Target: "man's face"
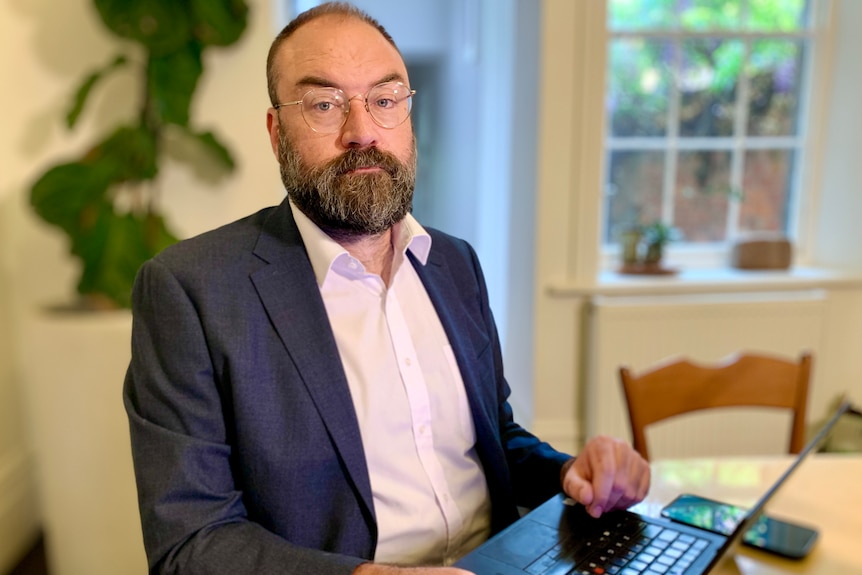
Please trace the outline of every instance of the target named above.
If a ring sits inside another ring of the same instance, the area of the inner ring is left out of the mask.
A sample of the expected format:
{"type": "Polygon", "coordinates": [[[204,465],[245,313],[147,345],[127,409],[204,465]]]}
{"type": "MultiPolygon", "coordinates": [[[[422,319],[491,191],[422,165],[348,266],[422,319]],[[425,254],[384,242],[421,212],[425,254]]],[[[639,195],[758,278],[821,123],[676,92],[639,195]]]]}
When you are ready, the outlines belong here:
{"type": "MultiPolygon", "coordinates": [[[[380,233],[405,216],[410,207],[415,176],[415,147],[410,119],[392,129],[383,128],[375,123],[365,108],[363,98],[350,100],[350,113],[344,125],[334,134],[321,134],[314,131],[303,120],[301,106],[287,106],[268,112],[267,123],[273,150],[281,165],[282,177],[291,199],[316,223],[330,232],[353,234],[380,233]]],[[[282,44],[275,60],[276,88],[280,102],[299,100],[310,89],[325,86],[339,88],[350,98],[364,95],[374,86],[390,79],[408,84],[406,69],[396,49],[373,27],[357,19],[337,16],[323,16],[304,25],[282,44]]]]}
{"type": "Polygon", "coordinates": [[[289,196],[299,209],[321,228],[336,239],[384,232],[402,219],[410,211],[415,183],[415,162],[403,163],[393,155],[374,148],[351,148],[341,155],[320,166],[307,166],[303,164],[301,156],[285,136],[284,131],[279,131],[278,154],[282,179],[289,196]],[[370,165],[373,170],[363,173],[370,165]]]}

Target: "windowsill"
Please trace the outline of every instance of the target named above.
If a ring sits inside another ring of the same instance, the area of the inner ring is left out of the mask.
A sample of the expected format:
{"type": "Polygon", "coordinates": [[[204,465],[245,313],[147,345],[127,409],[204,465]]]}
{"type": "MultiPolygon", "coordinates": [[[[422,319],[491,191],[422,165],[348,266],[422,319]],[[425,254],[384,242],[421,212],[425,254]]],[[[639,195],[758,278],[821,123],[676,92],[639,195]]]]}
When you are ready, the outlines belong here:
{"type": "Polygon", "coordinates": [[[862,272],[810,267],[795,267],[788,270],[741,270],[729,268],[707,269],[684,269],[673,275],[628,275],[610,271],[602,271],[594,284],[562,281],[550,283],[547,288],[549,296],[562,298],[601,295],[662,295],[789,291],[815,289],[851,289],[862,288],[862,272]]]}

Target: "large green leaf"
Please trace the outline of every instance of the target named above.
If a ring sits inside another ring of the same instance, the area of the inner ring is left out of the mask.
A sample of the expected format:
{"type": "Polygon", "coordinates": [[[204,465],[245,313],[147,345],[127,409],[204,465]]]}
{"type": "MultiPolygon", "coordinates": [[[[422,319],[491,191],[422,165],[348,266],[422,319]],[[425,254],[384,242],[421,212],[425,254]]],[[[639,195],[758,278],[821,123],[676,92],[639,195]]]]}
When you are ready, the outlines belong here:
{"type": "Polygon", "coordinates": [[[158,173],[156,136],[142,126],[125,126],[119,128],[104,141],[88,153],[85,161],[96,162],[103,162],[110,171],[114,182],[133,181],[140,181],[153,179],[158,173]]]}
{"type": "Polygon", "coordinates": [[[83,267],[82,276],[88,276],[88,270],[94,269],[94,263],[100,260],[107,242],[111,219],[115,217],[112,205],[107,202],[103,202],[88,205],[80,216],[84,224],[71,238],[70,252],[82,260],[83,267]]]}
{"type": "Polygon", "coordinates": [[[125,181],[138,181],[152,179],[157,174],[156,151],[152,135],[142,128],[121,127],[103,142],[88,152],[81,160],[62,164],[50,168],[34,183],[30,193],[30,202],[36,212],[47,222],[60,227],[72,236],[87,226],[93,207],[107,202],[111,185],[125,181]]]}
{"type": "Polygon", "coordinates": [[[167,0],[94,0],[96,8],[107,27],[117,35],[137,41],[145,45],[150,52],[156,54],[166,54],[177,50],[192,39],[191,17],[187,1],[167,0]]]}
{"type": "Polygon", "coordinates": [[[191,8],[194,25],[194,35],[203,45],[229,45],[237,41],[246,27],[247,21],[248,7],[244,0],[191,0],[191,8]]]}
{"type": "Polygon", "coordinates": [[[72,105],[66,117],[67,125],[70,129],[74,127],[84,107],[86,101],[94,86],[101,80],[110,73],[128,63],[126,57],[122,55],[118,55],[111,62],[88,75],[79,87],[74,98],[72,105]]]}
{"type": "Polygon", "coordinates": [[[162,216],[150,213],[145,216],[145,236],[149,253],[148,259],[179,240],[168,228],[167,224],[162,216]]]}
{"type": "Polygon", "coordinates": [[[30,202],[37,214],[49,223],[58,226],[72,236],[82,228],[81,218],[87,207],[97,204],[105,198],[112,179],[111,170],[102,163],[71,162],[59,165],[48,170],[35,182],[30,193],[30,202]]]}
{"type": "Polygon", "coordinates": [[[163,249],[178,240],[167,229],[161,216],[137,216],[130,214],[116,214],[108,208],[100,213],[97,223],[88,234],[79,234],[73,247],[73,253],[81,258],[83,266],[78,288],[80,294],[103,294],[122,307],[129,307],[132,287],[136,273],[142,264],[163,249]]]}
{"type": "Polygon", "coordinates": [[[225,145],[218,140],[214,133],[208,131],[200,133],[189,133],[193,138],[202,145],[209,155],[223,167],[228,170],[233,170],[236,164],[230,152],[225,145]]]}
{"type": "Polygon", "coordinates": [[[188,126],[191,101],[199,78],[202,73],[201,50],[200,46],[194,43],[190,43],[177,52],[160,56],[151,56],[148,64],[147,75],[149,96],[153,114],[162,122],[188,126]]]}

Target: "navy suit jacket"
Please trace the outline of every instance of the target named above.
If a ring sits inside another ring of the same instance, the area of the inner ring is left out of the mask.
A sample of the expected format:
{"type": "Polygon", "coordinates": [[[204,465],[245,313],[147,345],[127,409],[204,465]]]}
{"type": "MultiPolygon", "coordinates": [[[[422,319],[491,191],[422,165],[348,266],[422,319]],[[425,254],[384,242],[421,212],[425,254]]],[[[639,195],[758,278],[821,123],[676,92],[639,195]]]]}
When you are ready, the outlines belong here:
{"type": "MultiPolygon", "coordinates": [[[[124,386],[124,401],[129,420],[144,539],[151,573],[214,574],[345,574],[375,554],[377,531],[369,478],[356,416],[324,305],[300,235],[287,202],[169,248],[141,268],[134,288],[132,358],[124,386]]],[[[501,352],[481,270],[474,251],[466,242],[430,229],[432,248],[426,266],[411,258],[445,329],[462,375],[476,431],[477,446],[492,502],[492,530],[498,531],[518,518],[517,506],[532,507],[560,491],[559,472],[567,458],[514,423],[507,399],[510,391],[503,375],[501,352]]]]}

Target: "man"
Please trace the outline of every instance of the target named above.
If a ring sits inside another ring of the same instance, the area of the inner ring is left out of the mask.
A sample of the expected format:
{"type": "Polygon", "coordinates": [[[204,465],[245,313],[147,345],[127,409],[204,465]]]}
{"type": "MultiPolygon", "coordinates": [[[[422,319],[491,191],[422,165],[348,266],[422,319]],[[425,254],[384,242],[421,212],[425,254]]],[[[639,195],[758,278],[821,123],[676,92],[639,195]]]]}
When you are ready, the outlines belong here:
{"type": "Polygon", "coordinates": [[[481,271],[473,251],[465,242],[420,226],[409,214],[415,174],[415,147],[409,115],[411,96],[406,68],[393,41],[373,19],[346,4],[329,3],[300,15],[274,41],[267,64],[271,99],[266,124],[288,196],[282,204],[165,250],[140,270],[134,293],[133,355],[123,394],[130,424],[145,543],[152,573],[276,574],[466,573],[446,566],[518,518],[517,506],[535,506],[562,489],[596,514],[628,506],[646,496],[650,468],[627,444],[607,438],[593,438],[575,460],[552,449],[513,422],[497,336],[481,271]]]}

